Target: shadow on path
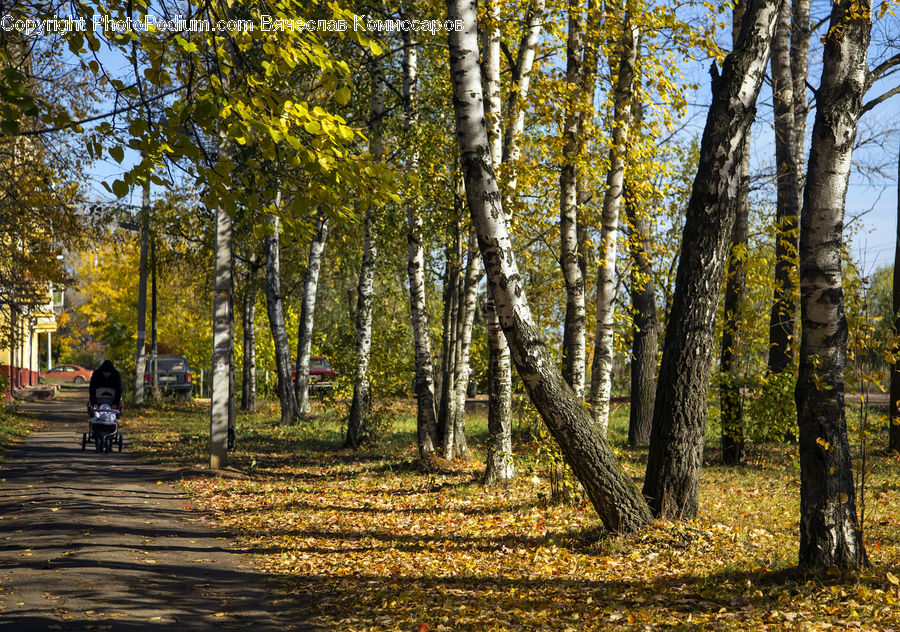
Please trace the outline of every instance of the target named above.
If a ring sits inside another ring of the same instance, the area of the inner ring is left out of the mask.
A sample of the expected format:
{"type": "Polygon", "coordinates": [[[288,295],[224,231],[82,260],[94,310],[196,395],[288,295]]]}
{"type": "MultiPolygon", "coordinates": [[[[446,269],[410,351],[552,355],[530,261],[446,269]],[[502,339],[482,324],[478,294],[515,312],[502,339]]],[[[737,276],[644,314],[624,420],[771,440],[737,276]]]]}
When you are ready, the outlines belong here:
{"type": "Polygon", "coordinates": [[[298,604],[280,601],[267,590],[267,577],[253,571],[247,553],[235,550],[229,540],[206,525],[203,516],[189,510],[189,500],[165,482],[179,477],[177,472],[157,466],[141,465],[129,452],[106,454],[81,450],[81,432],[86,429],[85,392],[24,406],[50,430],[33,433],[23,445],[9,451],[0,473],[0,630],[160,630],[248,629],[270,631],[307,629],[292,611],[298,604]]]}

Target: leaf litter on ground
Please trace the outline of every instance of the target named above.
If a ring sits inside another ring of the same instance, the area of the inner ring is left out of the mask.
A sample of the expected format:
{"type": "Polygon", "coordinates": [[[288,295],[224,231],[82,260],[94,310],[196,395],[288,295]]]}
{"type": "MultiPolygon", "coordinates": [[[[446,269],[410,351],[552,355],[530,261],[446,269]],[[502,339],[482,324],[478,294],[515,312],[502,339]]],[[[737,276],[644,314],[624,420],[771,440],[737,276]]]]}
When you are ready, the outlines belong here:
{"type": "MultiPolygon", "coordinates": [[[[340,415],[326,409],[308,423],[288,428],[271,426],[274,415],[246,416],[232,464],[248,474],[241,477],[192,476],[183,481],[196,509],[207,513],[254,555],[258,568],[278,578],[281,589],[297,597],[311,623],[333,630],[734,630],[900,630],[900,510],[896,502],[896,457],[877,456],[869,474],[871,493],[865,537],[872,566],[853,581],[835,582],[808,578],[796,572],[799,480],[791,447],[761,446],[748,466],[730,468],[709,463],[703,471],[700,518],[689,522],[661,523],[625,537],[605,533],[589,504],[551,505],[545,475],[524,444],[519,477],[504,488],[482,488],[483,465],[476,459],[439,473],[416,470],[413,428],[357,453],[341,449],[340,415]]],[[[151,458],[185,466],[203,462],[202,424],[209,421],[200,411],[176,408],[149,409],[129,421],[138,449],[151,458]]],[[[626,469],[638,479],[643,469],[643,451],[619,445],[626,469]]],[[[474,432],[470,444],[485,440],[474,432]]]]}

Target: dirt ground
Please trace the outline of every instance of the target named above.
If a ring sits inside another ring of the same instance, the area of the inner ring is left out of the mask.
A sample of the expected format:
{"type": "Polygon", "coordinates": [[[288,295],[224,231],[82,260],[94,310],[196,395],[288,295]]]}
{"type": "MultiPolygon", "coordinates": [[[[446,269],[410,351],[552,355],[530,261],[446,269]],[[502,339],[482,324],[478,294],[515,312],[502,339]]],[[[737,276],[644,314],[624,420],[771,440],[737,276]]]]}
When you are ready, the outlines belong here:
{"type": "Polygon", "coordinates": [[[204,516],[191,509],[189,499],[170,484],[181,476],[177,471],[140,463],[127,449],[127,409],[122,421],[126,439],[125,451],[106,454],[81,449],[81,433],[87,429],[86,390],[61,390],[54,400],[18,404],[21,411],[35,417],[38,429],[21,445],[9,451],[0,471],[0,630],[77,630],[92,631],[248,629],[256,631],[303,630],[312,628],[303,624],[298,605],[275,598],[266,576],[253,571],[249,553],[238,550],[232,542],[206,525],[204,516]]]}

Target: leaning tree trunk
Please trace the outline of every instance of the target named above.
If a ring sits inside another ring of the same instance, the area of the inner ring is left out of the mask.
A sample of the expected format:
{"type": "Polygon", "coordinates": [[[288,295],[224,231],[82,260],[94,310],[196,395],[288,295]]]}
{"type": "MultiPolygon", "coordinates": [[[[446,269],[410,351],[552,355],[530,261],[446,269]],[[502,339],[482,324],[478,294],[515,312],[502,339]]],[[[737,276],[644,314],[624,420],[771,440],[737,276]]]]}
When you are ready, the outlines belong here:
{"type": "MultiPolygon", "coordinates": [[[[735,219],[729,253],[724,308],[720,362],[721,382],[720,389],[722,462],[731,465],[742,462],[744,441],[743,428],[743,403],[740,387],[740,375],[736,365],[738,334],[741,328],[741,306],[746,284],[746,267],[749,232],[749,197],[750,131],[743,140],[739,188],[735,204],[735,219]]],[[[746,4],[742,1],[736,4],[733,14],[733,43],[737,43],[746,4]]],[[[778,53],[776,43],[780,25],[776,25],[776,36],[773,42],[773,56],[778,53]]],[[[789,7],[784,1],[779,17],[779,24],[789,7]]]]}
{"type": "Polygon", "coordinates": [[[499,317],[518,370],[531,398],[575,473],[604,524],[609,530],[630,531],[649,524],[651,518],[646,503],[629,477],[621,468],[605,438],[597,432],[588,413],[562,377],[541,336],[532,316],[515,260],[486,133],[478,56],[476,23],[477,9],[475,0],[448,0],[448,18],[461,21],[462,29],[449,32],[450,72],[453,89],[457,134],[469,205],[489,283],[499,317]]]}
{"type": "Polygon", "coordinates": [[[630,445],[646,444],[650,437],[656,385],[658,342],[655,286],[651,258],[651,219],[646,211],[637,209],[634,200],[626,199],[626,212],[632,232],[629,241],[629,246],[633,260],[631,270],[631,301],[633,313],[633,340],[632,345],[630,414],[628,440],[630,445]]]}
{"type": "Polygon", "coordinates": [[[328,217],[320,210],[317,220],[316,231],[310,245],[307,269],[304,281],[304,286],[299,328],[295,372],[294,392],[298,413],[302,416],[308,416],[311,410],[309,395],[309,365],[319,273],[328,232],[328,217]]]}
{"type": "Polygon", "coordinates": [[[725,59],[721,77],[714,73],[712,102],[701,142],[698,170],[687,210],[683,240],[692,247],[681,250],[676,278],[676,286],[666,332],[656,396],[648,464],[643,491],[654,513],[659,516],[689,518],[697,514],[699,483],[706,419],[707,394],[714,333],[714,321],[723,281],[726,255],[734,223],[735,201],[739,187],[743,140],[755,118],[755,106],[769,56],[770,44],[780,4],[779,0],[749,0],[737,46],[725,59]]]}
{"type": "Polygon", "coordinates": [[[244,304],[242,312],[243,342],[242,390],[241,399],[241,410],[248,412],[256,412],[256,345],[255,322],[257,290],[258,289],[256,279],[258,271],[255,254],[250,258],[244,283],[244,304]]]}
{"type": "MultiPolygon", "coordinates": [[[[417,399],[417,432],[419,455],[424,460],[435,451],[436,435],[436,418],[433,369],[425,291],[425,254],[422,238],[422,220],[419,214],[415,197],[411,195],[407,202],[408,226],[408,271],[410,295],[410,303],[415,349],[415,391],[417,399]]],[[[417,42],[413,39],[411,31],[404,31],[403,93],[404,101],[404,131],[409,139],[418,131],[418,87],[417,42]]],[[[418,167],[418,141],[413,138],[406,166],[407,173],[415,173],[418,167]]]]}
{"type": "Polygon", "coordinates": [[[847,325],[843,304],[841,257],[843,221],[852,153],[868,77],[866,57],[870,36],[870,0],[838,0],[833,3],[829,32],[825,38],[822,77],[819,87],[800,231],[801,344],[800,349],[800,370],[795,393],[798,415],[801,480],[799,566],[815,570],[860,568],[867,561],[857,520],[854,484],[846,426],[844,401],[847,325]]]}
{"type": "Polygon", "coordinates": [[[782,373],[791,367],[793,359],[792,345],[796,312],[794,297],[794,278],[799,235],[798,231],[799,213],[801,202],[801,185],[798,176],[801,159],[796,152],[799,148],[795,135],[796,119],[794,115],[794,86],[791,64],[791,8],[785,1],[780,13],[773,43],[772,63],[773,95],[775,115],[775,145],[777,196],[775,232],[775,282],[773,302],[770,315],[768,370],[774,374],[782,373]]]}
{"type": "Polygon", "coordinates": [[[609,420],[612,374],[614,355],[614,303],[616,291],[615,272],[618,243],[618,222],[625,172],[625,161],[632,117],[632,101],[634,97],[634,76],[637,57],[637,27],[633,24],[630,3],[626,3],[622,26],[621,47],[615,91],[609,168],[601,216],[601,229],[598,276],[597,281],[597,323],[591,377],[590,400],[594,420],[604,435],[607,431],[609,420]]]}
{"type": "MultiPolygon", "coordinates": [[[[900,452],[900,357],[893,364],[890,379],[890,417],[889,440],[889,450],[900,452]]],[[[896,239],[892,291],[892,305],[894,317],[893,324],[895,335],[900,335],[900,157],[898,157],[898,181],[897,220],[896,239]]],[[[895,347],[895,353],[900,352],[895,347]]]]}
{"type": "Polygon", "coordinates": [[[281,410],[281,424],[288,425],[295,423],[298,417],[291,376],[290,348],[283,313],[283,300],[281,294],[279,222],[277,216],[272,216],[273,234],[265,238],[266,254],[266,269],[265,282],[267,313],[275,351],[278,392],[281,410]]]}

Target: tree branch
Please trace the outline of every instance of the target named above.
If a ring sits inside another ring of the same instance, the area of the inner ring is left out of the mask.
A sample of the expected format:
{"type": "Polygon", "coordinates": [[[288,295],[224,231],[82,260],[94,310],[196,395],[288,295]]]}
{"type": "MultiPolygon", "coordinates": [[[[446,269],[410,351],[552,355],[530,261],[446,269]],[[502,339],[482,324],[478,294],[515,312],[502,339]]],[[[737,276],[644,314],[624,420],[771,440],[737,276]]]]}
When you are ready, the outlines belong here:
{"type": "Polygon", "coordinates": [[[867,74],[867,87],[871,87],[874,82],[881,77],[888,71],[896,66],[900,65],[900,54],[897,54],[881,63],[867,74]]]}
{"type": "Polygon", "coordinates": [[[66,130],[78,126],[113,116],[145,106],[149,102],[161,99],[182,90],[184,86],[179,86],[172,89],[159,94],[159,95],[130,105],[119,108],[115,108],[111,111],[55,127],[35,130],[28,130],[19,132],[16,136],[32,136],[53,133],[66,130]]]}
{"type": "Polygon", "coordinates": [[[878,105],[892,97],[900,93],[900,84],[880,96],[869,101],[862,106],[860,113],[861,116],[878,105]]]}

